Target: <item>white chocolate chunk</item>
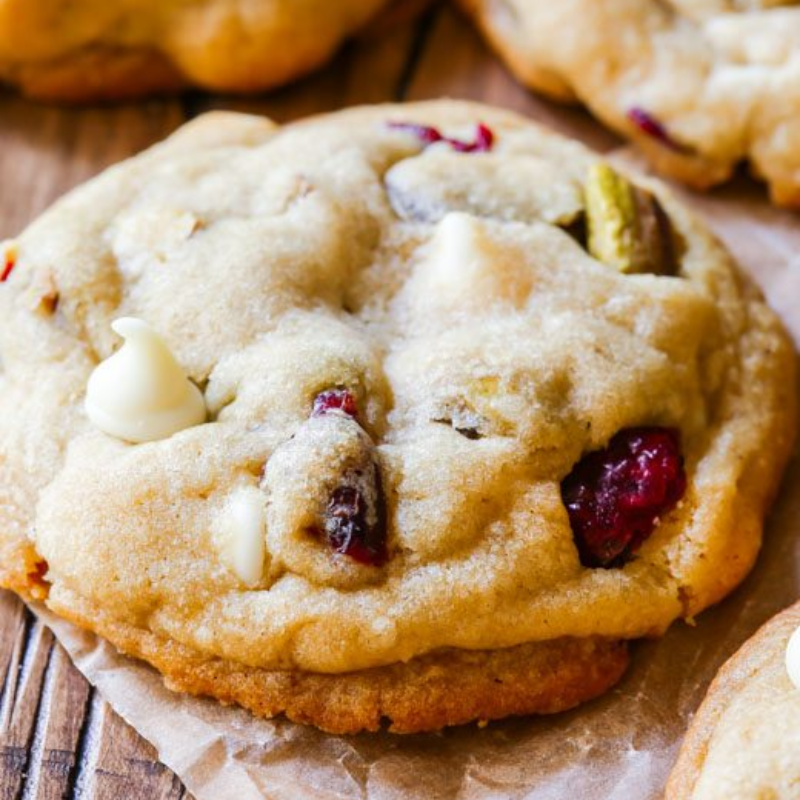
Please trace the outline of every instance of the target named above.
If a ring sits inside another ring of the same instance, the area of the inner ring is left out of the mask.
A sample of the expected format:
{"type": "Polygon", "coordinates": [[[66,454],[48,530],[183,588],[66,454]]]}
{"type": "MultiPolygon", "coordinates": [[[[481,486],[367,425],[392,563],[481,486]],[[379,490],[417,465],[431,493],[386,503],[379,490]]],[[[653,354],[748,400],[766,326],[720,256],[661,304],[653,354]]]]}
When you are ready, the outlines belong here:
{"type": "Polygon", "coordinates": [[[496,227],[486,221],[462,212],[452,212],[445,215],[437,225],[429,245],[427,256],[408,284],[408,290],[415,295],[415,301],[428,313],[433,303],[440,308],[471,310],[492,303],[501,303],[516,306],[522,304],[532,290],[532,274],[513,249],[504,248],[493,236],[496,227]]]}
{"type": "Polygon", "coordinates": [[[791,680],[797,689],[800,690],[800,626],[794,632],[788,643],[786,651],[786,669],[791,680]]]}
{"type": "Polygon", "coordinates": [[[109,358],[96,367],[88,381],[85,408],[91,421],[106,434],[134,443],[142,443],[166,438],[181,430],[205,422],[207,415],[204,399],[199,389],[188,379],[163,339],[143,321],[133,318],[121,318],[112,324],[113,330],[125,339],[123,346],[109,358]]]}
{"type": "Polygon", "coordinates": [[[428,268],[431,279],[440,285],[438,288],[445,289],[466,284],[471,286],[470,278],[480,279],[484,274],[491,272],[496,255],[491,243],[487,238],[481,221],[470,215],[458,212],[453,212],[446,215],[437,227],[432,241],[431,256],[428,268]]]}
{"type": "Polygon", "coordinates": [[[256,487],[245,487],[235,492],[226,505],[219,523],[224,557],[241,581],[249,587],[259,584],[263,576],[266,544],[266,520],[265,497],[256,487]]]}

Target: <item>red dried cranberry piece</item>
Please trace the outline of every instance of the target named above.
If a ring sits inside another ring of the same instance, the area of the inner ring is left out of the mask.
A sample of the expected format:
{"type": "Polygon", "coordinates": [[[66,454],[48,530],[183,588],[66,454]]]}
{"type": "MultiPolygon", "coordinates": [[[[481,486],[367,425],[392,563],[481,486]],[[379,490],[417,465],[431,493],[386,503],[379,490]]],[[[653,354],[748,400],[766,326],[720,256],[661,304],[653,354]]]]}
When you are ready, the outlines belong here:
{"type": "Polygon", "coordinates": [[[320,393],[314,400],[312,412],[312,416],[316,417],[325,415],[331,411],[340,411],[350,417],[357,418],[357,405],[354,396],[346,389],[331,389],[320,393]]]}
{"type": "Polygon", "coordinates": [[[627,113],[628,119],[632,122],[645,134],[656,140],[669,149],[679,153],[687,154],[691,153],[691,148],[675,140],[664,125],[664,124],[649,112],[640,107],[634,106],[629,109],[627,113]]]}
{"type": "Polygon", "coordinates": [[[3,267],[1,272],[0,270],[0,283],[6,282],[10,276],[13,270],[16,265],[16,261],[11,255],[5,256],[3,267]]]}
{"type": "Polygon", "coordinates": [[[325,535],[329,545],[337,552],[348,556],[360,564],[380,566],[386,561],[385,529],[380,482],[377,469],[373,476],[373,484],[365,489],[363,476],[357,475],[352,482],[363,485],[343,485],[334,490],[330,498],[325,513],[324,524],[325,535]]]}
{"type": "Polygon", "coordinates": [[[423,144],[428,145],[443,140],[443,136],[436,128],[419,124],[394,121],[389,121],[388,126],[393,129],[404,131],[410,133],[418,138],[423,144]]]}
{"type": "Polygon", "coordinates": [[[477,125],[474,140],[471,142],[464,142],[460,140],[448,138],[443,139],[457,152],[471,153],[478,152],[487,152],[491,150],[493,144],[494,138],[493,132],[485,125],[481,123],[477,125]]]}
{"type": "Polygon", "coordinates": [[[425,146],[442,141],[448,144],[455,151],[464,153],[487,152],[492,148],[494,141],[494,135],[490,128],[482,123],[477,125],[473,141],[466,141],[444,136],[437,128],[414,123],[396,122],[388,122],[389,128],[406,131],[416,136],[425,146]]]}
{"type": "Polygon", "coordinates": [[[587,454],[562,482],[561,490],[581,562],[584,566],[609,568],[622,566],[652,533],[660,517],[671,510],[684,495],[687,482],[680,447],[680,433],[673,428],[642,427],[623,430],[614,436],[606,449],[587,454]]]}

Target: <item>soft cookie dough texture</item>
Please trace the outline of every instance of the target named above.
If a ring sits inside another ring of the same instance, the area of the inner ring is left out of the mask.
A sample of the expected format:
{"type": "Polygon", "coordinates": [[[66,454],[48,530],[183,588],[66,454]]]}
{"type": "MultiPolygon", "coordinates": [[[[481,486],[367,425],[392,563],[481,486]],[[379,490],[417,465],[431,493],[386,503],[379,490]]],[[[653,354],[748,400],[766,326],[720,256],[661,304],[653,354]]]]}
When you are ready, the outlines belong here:
{"type": "Polygon", "coordinates": [[[793,685],[787,672],[785,658],[787,644],[792,634],[800,625],[800,602],[766,623],[719,671],[693,721],[667,787],[666,800],[792,800],[800,797],[800,688],[793,685]]]}
{"type": "Polygon", "coordinates": [[[747,573],[759,549],[763,519],[791,445],[794,422],[794,357],[781,326],[717,241],[657,184],[652,184],[675,228],[680,260],[678,275],[624,274],[592,257],[580,242],[584,179],[596,155],[511,113],[471,103],[442,102],[352,109],[279,128],[265,119],[225,114],[203,116],[151,151],[118,166],[63,199],[19,237],[15,267],[0,291],[0,580],[157,665],[175,686],[235,701],[266,715],[283,711],[335,731],[375,727],[385,715],[402,731],[515,713],[556,710],[596,694],[618,678],[626,662],[623,640],[660,634],[677,618],[690,617],[725,595],[747,573]],[[685,496],[628,564],[612,570],[582,567],[559,486],[583,454],[604,447],[618,431],[643,424],[679,428],[689,482],[685,496]],[[123,315],[141,318],[162,335],[187,375],[204,391],[210,421],[158,441],[133,446],[96,430],[82,412],[91,369],[120,345],[110,323],[123,315]],[[387,513],[387,562],[367,566],[333,552],[309,527],[344,465],[365,441],[373,442],[387,513]],[[235,497],[262,493],[266,535],[263,565],[237,570],[235,497]],[[461,153],[444,143],[428,146],[388,121],[424,123],[466,142],[481,121],[496,137],[491,152],[461,153]],[[341,385],[353,392],[364,432],[357,438],[342,415],[309,419],[316,394],[341,385]]]}
{"type": "Polygon", "coordinates": [[[702,189],[727,180],[739,162],[748,160],[753,171],[767,181],[775,203],[800,207],[800,4],[793,0],[467,0],[458,0],[519,78],[529,86],[561,100],[582,102],[607,125],[636,142],[660,172],[702,189]],[[663,126],[672,142],[670,146],[635,123],[636,111],[644,111],[663,126]]]}
{"type": "Polygon", "coordinates": [[[219,91],[258,91],[283,84],[319,66],[331,56],[345,38],[361,28],[388,0],[111,0],[0,0],[0,81],[19,86],[25,94],[36,98],[69,101],[125,98],[192,85],[219,91]]]}

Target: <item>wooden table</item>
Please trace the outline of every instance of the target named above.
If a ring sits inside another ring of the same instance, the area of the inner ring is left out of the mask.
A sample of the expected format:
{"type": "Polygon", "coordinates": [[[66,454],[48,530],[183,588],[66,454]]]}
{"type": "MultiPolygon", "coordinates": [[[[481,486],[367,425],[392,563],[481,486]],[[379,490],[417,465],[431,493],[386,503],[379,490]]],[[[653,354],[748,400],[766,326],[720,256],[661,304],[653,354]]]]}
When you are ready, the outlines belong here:
{"type": "MultiPolygon", "coordinates": [[[[421,99],[446,95],[483,100],[519,110],[605,150],[618,141],[578,110],[556,107],[532,96],[513,81],[460,16],[448,8],[436,5],[414,19],[404,14],[381,26],[380,32],[351,43],[328,68],[291,87],[259,98],[227,98],[190,93],[178,98],[126,105],[79,109],[54,108],[30,104],[10,93],[0,94],[0,239],[16,234],[58,196],[113,163],[155,143],[190,118],[211,108],[227,108],[267,115],[279,121],[359,103],[421,99]]],[[[180,800],[191,797],[174,774],[158,762],[156,751],[117,716],[73,666],[51,634],[11,594],[0,592],[0,800],[106,800],[180,800]]]]}

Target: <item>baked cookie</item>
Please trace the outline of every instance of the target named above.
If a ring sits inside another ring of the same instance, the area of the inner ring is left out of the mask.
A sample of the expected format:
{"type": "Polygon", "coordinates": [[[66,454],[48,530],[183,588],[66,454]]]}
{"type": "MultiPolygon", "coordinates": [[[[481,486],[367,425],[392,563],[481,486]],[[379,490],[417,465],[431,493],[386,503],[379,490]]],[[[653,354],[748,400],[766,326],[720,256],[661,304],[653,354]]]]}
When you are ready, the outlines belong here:
{"type": "Polygon", "coordinates": [[[343,732],[377,728],[384,718],[399,732],[572,706],[618,680],[627,662],[625,640],[654,635],[723,597],[748,572],[759,547],[764,516],[791,446],[795,418],[794,355],[779,323],[716,240],[657,184],[617,172],[590,152],[511,113],[475,104],[442,101],[353,109],[280,128],[261,118],[223,114],[204,116],[162,144],[71,193],[6,247],[0,287],[0,547],[0,581],[158,666],[173,686],[343,732]]]}
{"type": "Polygon", "coordinates": [[[377,12],[388,0],[238,0],[117,0],[111,3],[100,0],[0,0],[0,81],[17,86],[27,95],[39,99],[70,101],[129,98],[191,85],[224,92],[250,92],[274,87],[301,76],[324,63],[341,44],[377,12]]]}
{"type": "MultiPolygon", "coordinates": [[[[794,655],[795,684],[790,677],[787,660],[787,646],[792,636],[800,627],[800,602],[766,623],[719,671],[695,717],[688,732],[667,788],[667,800],[794,800],[800,796],[800,649],[794,655]]],[[[800,646],[800,633],[793,637],[800,646]]]]}
{"type": "Polygon", "coordinates": [[[754,173],[767,181],[775,204],[800,207],[800,8],[795,0],[512,0],[458,0],[522,82],[557,99],[584,103],[602,122],[636,143],[660,172],[701,189],[726,181],[739,163],[748,160],[754,173]]]}

